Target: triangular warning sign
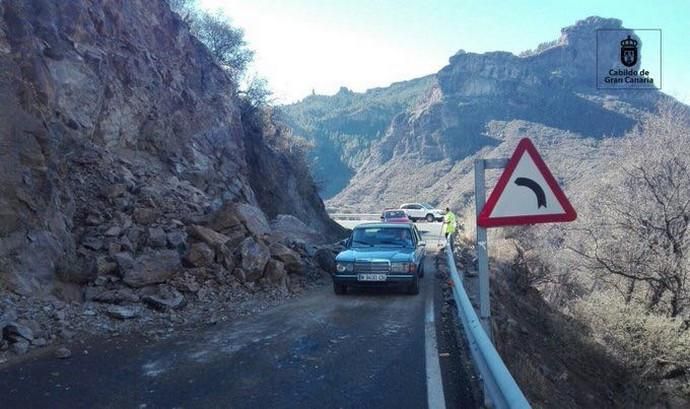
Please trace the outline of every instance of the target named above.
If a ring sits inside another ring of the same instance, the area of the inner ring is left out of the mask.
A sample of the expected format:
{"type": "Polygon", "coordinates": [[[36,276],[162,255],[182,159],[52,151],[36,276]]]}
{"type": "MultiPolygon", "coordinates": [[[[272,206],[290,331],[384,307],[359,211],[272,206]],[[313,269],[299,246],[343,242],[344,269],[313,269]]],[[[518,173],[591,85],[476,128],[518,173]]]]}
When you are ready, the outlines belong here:
{"type": "Polygon", "coordinates": [[[523,138],[519,143],[486,203],[478,217],[477,222],[479,226],[486,227],[572,221],[576,219],[576,212],[561,189],[533,144],[529,139],[523,138]]]}

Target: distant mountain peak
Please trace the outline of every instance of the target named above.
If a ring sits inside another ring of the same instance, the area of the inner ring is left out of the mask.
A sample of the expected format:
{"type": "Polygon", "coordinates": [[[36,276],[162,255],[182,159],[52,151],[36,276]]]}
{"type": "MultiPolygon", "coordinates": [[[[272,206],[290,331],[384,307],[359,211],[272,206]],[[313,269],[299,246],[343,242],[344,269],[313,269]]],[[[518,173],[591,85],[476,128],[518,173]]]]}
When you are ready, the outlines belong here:
{"type": "MultiPolygon", "coordinates": [[[[449,64],[434,75],[354,94],[343,86],[336,96],[286,108],[287,119],[296,131],[314,142],[313,169],[326,188],[326,198],[338,193],[328,204],[335,206],[360,203],[367,204],[394,205],[422,189],[433,189],[438,177],[450,168],[462,163],[462,169],[471,169],[465,162],[479,151],[500,146],[504,140],[486,131],[490,123],[520,121],[533,125],[530,129],[552,133],[559,132],[570,138],[602,138],[622,135],[634,126],[645,112],[651,112],[663,94],[652,91],[641,92],[620,90],[609,92],[596,88],[597,29],[625,29],[622,20],[592,16],[563,28],[560,37],[539,45],[536,49],[517,55],[503,51],[475,53],[458,50],[449,60],[449,64]]],[[[612,43],[598,46],[615,57],[620,54],[620,44],[612,43]]]]}

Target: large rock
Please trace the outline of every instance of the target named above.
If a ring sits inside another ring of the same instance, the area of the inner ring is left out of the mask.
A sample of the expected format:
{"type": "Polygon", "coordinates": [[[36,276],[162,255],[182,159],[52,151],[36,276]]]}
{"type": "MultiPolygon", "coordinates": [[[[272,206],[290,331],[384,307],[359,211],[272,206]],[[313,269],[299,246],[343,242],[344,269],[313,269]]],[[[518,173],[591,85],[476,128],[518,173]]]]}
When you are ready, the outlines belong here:
{"type": "Polygon", "coordinates": [[[107,256],[101,256],[96,259],[96,267],[97,275],[101,276],[111,274],[118,270],[118,263],[109,260],[107,256]]]}
{"type": "Polygon", "coordinates": [[[34,339],[34,335],[32,330],[27,326],[22,325],[17,323],[10,323],[3,328],[2,333],[3,337],[11,342],[19,342],[22,340],[30,341],[34,339]]]}
{"type": "Polygon", "coordinates": [[[168,233],[166,239],[168,248],[174,249],[180,254],[184,254],[187,249],[187,234],[182,231],[175,231],[168,233]]]}
{"type": "Polygon", "coordinates": [[[275,285],[286,286],[287,274],[285,266],[281,261],[275,260],[269,260],[266,266],[265,273],[265,279],[270,283],[275,285]]]}
{"type": "Polygon", "coordinates": [[[216,262],[223,265],[228,271],[233,271],[237,264],[238,254],[232,249],[227,246],[221,246],[219,250],[216,253],[216,262]]]}
{"type": "Polygon", "coordinates": [[[289,273],[303,273],[304,267],[300,255],[286,246],[280,243],[272,243],[269,248],[272,257],[284,263],[285,267],[289,273]]]}
{"type": "Polygon", "coordinates": [[[17,314],[15,309],[11,308],[8,308],[8,309],[1,313],[0,314],[0,339],[2,339],[2,332],[5,326],[9,325],[9,324],[14,322],[17,318],[17,314]]]}
{"type": "Polygon", "coordinates": [[[186,300],[183,294],[176,290],[171,288],[166,288],[158,294],[151,295],[147,295],[142,298],[142,301],[150,307],[159,311],[165,312],[165,311],[181,309],[186,305],[186,300]]]}
{"type": "Polygon", "coordinates": [[[123,275],[128,271],[135,267],[135,261],[131,253],[127,252],[118,252],[113,255],[114,260],[118,267],[120,274],[123,275]]]}
{"type": "Polygon", "coordinates": [[[142,287],[153,284],[165,282],[181,269],[181,264],[179,254],[173,250],[161,250],[151,253],[145,254],[136,258],[134,265],[128,270],[124,272],[123,281],[131,287],[142,287]]]}
{"type": "Polygon", "coordinates": [[[334,274],[336,269],[336,263],[335,256],[332,250],[328,248],[319,248],[313,256],[314,260],[321,269],[329,273],[334,274]]]}
{"type": "Polygon", "coordinates": [[[278,215],[271,223],[271,228],[276,233],[281,233],[290,239],[295,240],[301,240],[307,243],[317,244],[324,243],[326,240],[324,236],[320,233],[307,225],[299,219],[291,215],[278,215]]]}
{"type": "Polygon", "coordinates": [[[199,225],[192,225],[189,229],[189,234],[193,237],[204,242],[210,246],[211,248],[216,249],[224,244],[231,239],[227,236],[217,232],[209,228],[199,225]]]}
{"type": "Polygon", "coordinates": [[[208,226],[214,230],[219,232],[226,233],[233,232],[244,228],[242,220],[238,212],[236,203],[226,202],[221,208],[214,212],[209,221],[208,226]]]}
{"type": "Polygon", "coordinates": [[[56,265],[55,270],[58,278],[62,281],[68,283],[85,284],[96,278],[97,270],[96,258],[89,255],[74,255],[65,257],[56,265]]]}
{"type": "Polygon", "coordinates": [[[27,340],[23,339],[19,339],[11,345],[11,351],[18,355],[22,355],[28,352],[30,343],[27,340]]]}
{"type": "Polygon", "coordinates": [[[134,210],[133,215],[134,219],[138,224],[147,225],[155,223],[160,215],[160,211],[158,209],[150,208],[138,208],[134,210]]]}
{"type": "Polygon", "coordinates": [[[240,250],[241,268],[244,273],[245,281],[252,282],[262,278],[266,265],[270,257],[270,252],[267,246],[262,243],[258,242],[252,237],[247,237],[240,245],[240,250]]]}
{"type": "Polygon", "coordinates": [[[148,230],[148,234],[147,243],[150,247],[155,248],[161,248],[166,247],[166,243],[167,239],[165,231],[160,227],[149,227],[148,230]]]}
{"type": "Polygon", "coordinates": [[[103,247],[104,243],[100,238],[93,236],[88,236],[83,239],[81,244],[86,248],[89,249],[96,251],[100,250],[103,247]]]}
{"type": "Polygon", "coordinates": [[[260,238],[269,233],[271,228],[271,227],[263,211],[257,207],[247,204],[241,203],[236,205],[237,214],[248,230],[256,237],[260,238]]]}
{"type": "Polygon", "coordinates": [[[213,263],[215,254],[213,249],[211,249],[207,243],[203,242],[199,242],[192,244],[189,250],[184,258],[184,262],[188,265],[192,267],[205,267],[213,263]]]}

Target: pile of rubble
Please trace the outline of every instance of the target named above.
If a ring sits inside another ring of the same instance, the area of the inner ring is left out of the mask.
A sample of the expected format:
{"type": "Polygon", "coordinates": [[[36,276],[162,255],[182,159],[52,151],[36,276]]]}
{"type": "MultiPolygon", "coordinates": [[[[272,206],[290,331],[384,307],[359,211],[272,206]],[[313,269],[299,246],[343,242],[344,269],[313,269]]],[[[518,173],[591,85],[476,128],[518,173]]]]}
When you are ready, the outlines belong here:
{"type": "MultiPolygon", "coordinates": [[[[62,267],[67,271],[85,269],[81,276],[89,278],[82,286],[61,286],[62,292],[45,297],[3,292],[0,304],[0,363],[6,362],[14,355],[21,355],[32,349],[67,343],[75,338],[90,335],[118,335],[135,332],[155,337],[164,336],[180,326],[212,324],[261,310],[302,292],[306,288],[316,285],[334,269],[337,246],[313,244],[318,234],[294,217],[282,215],[269,224],[260,209],[247,204],[227,203],[218,210],[189,224],[176,220],[164,222],[151,210],[135,209],[131,218],[119,216],[106,223],[94,214],[87,216],[89,233],[81,237],[78,253],[82,256],[76,266],[62,267]]],[[[69,355],[64,349],[58,349],[55,356],[64,357],[69,355]]]]}

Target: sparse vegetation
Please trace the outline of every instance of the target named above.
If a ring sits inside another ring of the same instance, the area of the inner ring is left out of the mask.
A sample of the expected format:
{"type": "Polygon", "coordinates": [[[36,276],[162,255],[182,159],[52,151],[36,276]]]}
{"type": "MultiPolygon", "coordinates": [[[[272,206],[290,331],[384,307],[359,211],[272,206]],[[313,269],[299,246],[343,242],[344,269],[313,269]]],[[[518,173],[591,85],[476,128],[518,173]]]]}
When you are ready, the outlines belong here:
{"type": "Polygon", "coordinates": [[[244,37],[244,33],[242,29],[235,27],[231,24],[229,18],[219,11],[214,13],[199,11],[193,16],[191,27],[193,34],[207,47],[218,63],[226,69],[232,75],[235,80],[240,80],[245,73],[248,65],[253,59],[254,52],[248,49],[244,37]]]}
{"type": "Polygon", "coordinates": [[[616,165],[604,167],[606,174],[585,174],[587,188],[577,199],[578,221],[571,224],[547,225],[491,231],[492,255],[498,262],[512,265],[516,288],[537,288],[550,304],[585,325],[589,332],[583,335],[604,347],[654,398],[648,404],[671,400],[690,402],[690,238],[687,233],[690,220],[690,114],[685,106],[662,104],[656,115],[650,115],[625,137],[615,142],[618,158],[616,165]]]}
{"type": "Polygon", "coordinates": [[[633,302],[644,304],[646,312],[653,312],[672,317],[682,315],[690,304],[690,237],[687,233],[690,220],[690,123],[686,112],[678,108],[662,107],[659,116],[652,116],[621,143],[625,159],[621,167],[613,171],[609,181],[596,190],[588,216],[573,235],[579,239],[566,243],[567,247],[582,257],[586,268],[619,291],[627,303],[633,302]]]}
{"type": "MultiPolygon", "coordinates": [[[[170,7],[175,12],[188,24],[193,35],[205,45],[213,56],[218,64],[228,71],[236,82],[240,82],[246,74],[248,65],[253,59],[254,51],[248,48],[244,36],[244,31],[240,28],[234,26],[229,17],[219,10],[212,13],[199,8],[197,0],[167,0],[170,7]]],[[[258,95],[253,95],[254,98],[263,95],[261,102],[264,102],[269,94],[264,95],[267,88],[264,80],[261,87],[262,93],[258,95]]],[[[256,90],[250,89],[255,81],[250,81],[246,92],[256,94],[256,90]]],[[[254,84],[255,89],[258,84],[254,84]]]]}
{"type": "Polygon", "coordinates": [[[575,303],[572,309],[574,316],[581,322],[586,323],[592,332],[592,336],[623,362],[635,369],[639,375],[660,377],[668,374],[669,369],[674,367],[683,371],[690,362],[690,333],[685,322],[679,318],[662,317],[657,314],[649,313],[643,304],[635,303],[627,303],[614,291],[597,291],[575,303]]]}

